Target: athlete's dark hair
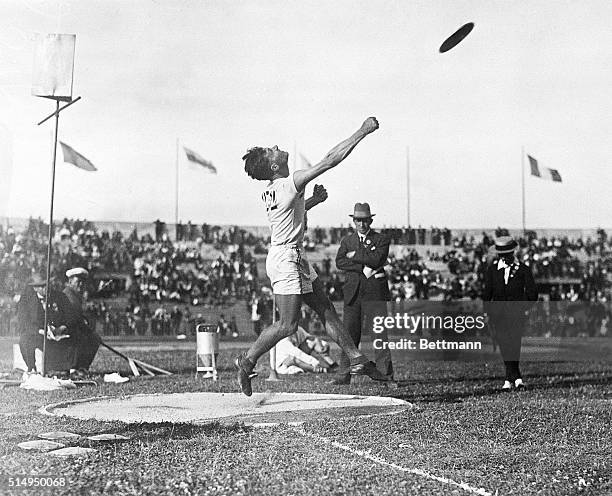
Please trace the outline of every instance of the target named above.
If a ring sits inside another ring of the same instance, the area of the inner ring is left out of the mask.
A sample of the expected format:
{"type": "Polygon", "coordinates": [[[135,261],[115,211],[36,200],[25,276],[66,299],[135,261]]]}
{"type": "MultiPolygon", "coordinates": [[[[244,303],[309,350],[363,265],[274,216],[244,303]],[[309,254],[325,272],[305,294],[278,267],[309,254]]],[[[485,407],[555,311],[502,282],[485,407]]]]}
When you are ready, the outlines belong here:
{"type": "Polygon", "coordinates": [[[257,147],[253,147],[247,151],[247,152],[242,158],[245,162],[244,171],[252,178],[258,180],[271,180],[273,173],[270,167],[271,164],[266,156],[267,148],[257,147]]]}

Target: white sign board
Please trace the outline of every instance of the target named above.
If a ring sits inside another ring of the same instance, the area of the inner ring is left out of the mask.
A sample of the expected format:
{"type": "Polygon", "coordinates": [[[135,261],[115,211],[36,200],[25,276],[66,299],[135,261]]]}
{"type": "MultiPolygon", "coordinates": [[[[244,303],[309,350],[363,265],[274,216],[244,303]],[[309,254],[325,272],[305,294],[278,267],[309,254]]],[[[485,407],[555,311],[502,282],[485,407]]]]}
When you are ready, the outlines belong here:
{"type": "Polygon", "coordinates": [[[73,74],[76,35],[68,34],[37,34],[35,42],[32,87],[32,95],[42,97],[65,101],[72,101],[73,74]]]}

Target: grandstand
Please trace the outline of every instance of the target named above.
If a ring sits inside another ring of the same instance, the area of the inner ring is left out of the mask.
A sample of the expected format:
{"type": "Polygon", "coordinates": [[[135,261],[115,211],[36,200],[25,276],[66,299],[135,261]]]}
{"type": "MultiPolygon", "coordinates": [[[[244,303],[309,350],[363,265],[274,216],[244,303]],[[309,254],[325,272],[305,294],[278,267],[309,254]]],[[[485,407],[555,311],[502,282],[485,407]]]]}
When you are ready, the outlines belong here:
{"type": "MultiPolygon", "coordinates": [[[[172,224],[157,232],[155,223],[122,223],[64,219],[56,228],[52,269],[54,284],[61,286],[66,270],[74,266],[84,266],[91,272],[86,313],[96,330],[106,336],[155,336],[162,338],[182,334],[193,335],[197,323],[218,323],[225,335],[231,320],[235,329],[227,336],[251,336],[253,306],[270,307],[265,272],[265,253],[269,238],[265,228],[245,226],[194,226],[184,233],[180,242],[172,241],[176,231],[172,224]]],[[[488,259],[493,237],[500,229],[476,231],[433,229],[382,228],[394,240],[386,268],[394,301],[418,299],[448,300],[478,298],[482,290],[483,270],[488,259]]],[[[541,235],[534,231],[522,238],[520,255],[533,269],[542,299],[592,302],[605,307],[610,313],[612,263],[611,246],[604,230],[547,230],[541,235]]],[[[2,301],[0,332],[6,335],[14,330],[15,310],[14,298],[34,272],[43,277],[45,271],[47,226],[39,219],[10,219],[8,227],[0,226],[0,297],[2,301]]],[[[333,301],[341,301],[343,276],[335,270],[336,244],[329,243],[349,232],[349,227],[312,228],[306,238],[306,248],[333,301]]],[[[264,320],[268,323],[272,315],[268,309],[264,320]]]]}

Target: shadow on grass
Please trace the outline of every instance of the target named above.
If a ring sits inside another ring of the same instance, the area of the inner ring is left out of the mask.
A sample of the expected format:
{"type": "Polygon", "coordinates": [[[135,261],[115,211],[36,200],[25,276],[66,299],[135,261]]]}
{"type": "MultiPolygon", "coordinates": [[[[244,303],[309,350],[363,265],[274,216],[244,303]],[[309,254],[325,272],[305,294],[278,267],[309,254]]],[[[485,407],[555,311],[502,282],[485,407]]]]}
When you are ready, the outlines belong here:
{"type": "MultiPolygon", "coordinates": [[[[491,396],[509,393],[500,390],[499,385],[461,391],[449,391],[431,392],[420,394],[414,392],[414,387],[424,383],[420,381],[398,381],[398,387],[407,389],[406,393],[400,390],[391,396],[410,402],[435,403],[459,403],[468,398],[491,396]]],[[[568,389],[585,386],[612,384],[612,375],[607,375],[596,377],[590,377],[576,378],[574,374],[538,375],[532,374],[524,377],[534,379],[552,378],[561,376],[566,378],[552,382],[536,382],[525,387],[525,391],[540,391],[568,389]]],[[[500,377],[484,377],[477,379],[453,379],[429,381],[423,381],[430,384],[435,383],[453,385],[464,383],[471,383],[495,380],[499,381],[500,377]]]]}
{"type": "Polygon", "coordinates": [[[113,433],[118,433],[130,438],[131,441],[138,440],[149,442],[153,440],[162,438],[168,440],[173,440],[190,439],[202,435],[229,435],[250,430],[250,428],[240,423],[230,424],[223,424],[219,422],[213,422],[200,425],[187,423],[173,423],[169,422],[153,423],[144,422],[136,424],[127,424],[120,430],[113,430],[113,433]]]}

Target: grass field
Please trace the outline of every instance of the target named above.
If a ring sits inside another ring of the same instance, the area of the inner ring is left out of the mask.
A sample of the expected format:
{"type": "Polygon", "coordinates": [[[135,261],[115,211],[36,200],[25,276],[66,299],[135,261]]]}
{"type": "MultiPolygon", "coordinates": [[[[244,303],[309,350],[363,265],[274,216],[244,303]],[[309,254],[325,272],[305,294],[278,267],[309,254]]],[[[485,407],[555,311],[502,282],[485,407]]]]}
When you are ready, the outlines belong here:
{"type": "MultiPolygon", "coordinates": [[[[317,494],[376,495],[399,494],[612,494],[612,361],[530,362],[522,365],[528,390],[499,394],[503,366],[497,358],[486,363],[426,362],[402,362],[401,355],[394,356],[400,387],[394,390],[361,378],[349,387],[328,385],[326,375],[293,377],[278,383],[254,380],[255,391],[315,392],[394,396],[411,402],[413,407],[394,416],[312,419],[299,426],[282,425],[257,429],[240,423],[184,424],[130,424],[77,420],[44,416],[36,410],[50,403],[89,397],[191,391],[236,391],[230,359],[236,350],[222,349],[219,382],[193,378],[194,351],[170,344],[162,347],[130,344],[130,355],[176,372],[175,376],[135,379],[122,385],[106,384],[69,391],[34,392],[8,386],[0,391],[0,484],[0,494],[10,494],[6,477],[22,474],[40,474],[66,477],[67,487],[33,491],[29,494],[235,494],[304,495],[317,494]],[[92,456],[63,459],[21,450],[17,445],[50,430],[63,430],[84,434],[111,432],[127,435],[130,441],[101,445],[83,439],[75,444],[98,449],[92,456]]],[[[93,372],[127,371],[127,365],[103,349],[94,361],[93,372]]],[[[0,366],[7,371],[11,362],[10,341],[0,342],[0,366]]]]}

